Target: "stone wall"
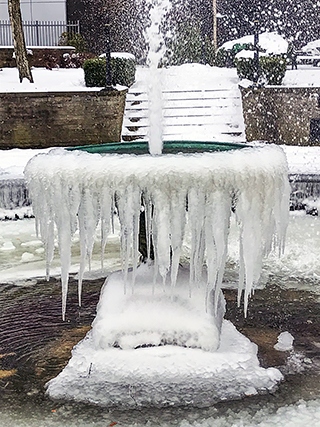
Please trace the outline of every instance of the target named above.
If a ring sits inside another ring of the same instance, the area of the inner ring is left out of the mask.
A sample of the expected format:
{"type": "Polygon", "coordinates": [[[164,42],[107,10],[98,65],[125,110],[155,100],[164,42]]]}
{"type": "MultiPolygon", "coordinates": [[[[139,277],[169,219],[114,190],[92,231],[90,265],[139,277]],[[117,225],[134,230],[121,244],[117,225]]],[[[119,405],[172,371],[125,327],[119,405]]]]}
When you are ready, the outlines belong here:
{"type": "Polygon", "coordinates": [[[127,90],[115,91],[50,92],[12,93],[0,93],[0,149],[19,148],[44,148],[52,146],[70,146],[108,142],[117,142],[121,140],[121,133],[126,94],[127,90]]]}
{"type": "MultiPolygon", "coordinates": [[[[32,51],[32,55],[28,53],[28,58],[30,66],[41,67],[47,67],[54,63],[59,65],[63,60],[63,54],[75,52],[75,48],[72,46],[53,46],[51,47],[28,47],[27,51],[32,51]]],[[[0,46],[0,67],[16,67],[16,62],[13,54],[14,52],[13,47],[4,46],[0,46]]]]}
{"type": "Polygon", "coordinates": [[[297,145],[320,145],[320,87],[306,87],[302,88],[294,87],[273,87],[249,88],[240,87],[242,98],[246,137],[247,141],[262,140],[280,144],[297,145]]]}

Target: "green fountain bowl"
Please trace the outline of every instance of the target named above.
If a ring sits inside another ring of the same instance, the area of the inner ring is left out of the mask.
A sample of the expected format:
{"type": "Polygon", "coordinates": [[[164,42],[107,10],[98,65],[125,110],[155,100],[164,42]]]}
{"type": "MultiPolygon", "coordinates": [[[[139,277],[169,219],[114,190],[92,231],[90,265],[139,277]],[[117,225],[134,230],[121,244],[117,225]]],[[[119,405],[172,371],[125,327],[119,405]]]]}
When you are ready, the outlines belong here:
{"type": "MultiPolygon", "coordinates": [[[[226,151],[250,147],[250,145],[245,143],[223,142],[193,141],[164,141],[163,146],[162,154],[193,153],[209,152],[226,151]]],[[[133,154],[140,155],[149,153],[148,141],[140,141],[138,142],[125,142],[107,143],[92,145],[85,145],[65,148],[69,151],[80,150],[90,153],[109,154],[133,154]]]]}

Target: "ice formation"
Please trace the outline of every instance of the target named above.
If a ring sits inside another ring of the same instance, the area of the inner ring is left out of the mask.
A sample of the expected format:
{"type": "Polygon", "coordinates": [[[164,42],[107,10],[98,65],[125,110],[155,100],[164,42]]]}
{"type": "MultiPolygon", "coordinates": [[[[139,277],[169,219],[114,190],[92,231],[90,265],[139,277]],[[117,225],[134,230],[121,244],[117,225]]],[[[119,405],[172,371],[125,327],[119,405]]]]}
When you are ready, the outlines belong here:
{"type": "Polygon", "coordinates": [[[148,0],[148,5],[150,8],[150,13],[151,25],[146,30],[146,40],[149,45],[149,49],[147,58],[148,70],[148,105],[149,131],[148,136],[150,154],[161,154],[163,142],[163,126],[162,122],[163,108],[161,70],[159,67],[160,61],[164,55],[165,47],[164,38],[161,29],[162,21],[165,15],[171,7],[171,0],[148,0]]]}
{"type": "MultiPolygon", "coordinates": [[[[249,296],[259,278],[263,257],[276,245],[282,252],[288,219],[289,188],[287,164],[283,150],[274,144],[225,152],[150,156],[89,154],[82,152],[69,152],[62,149],[53,150],[48,154],[40,154],[31,159],[24,170],[32,200],[38,230],[45,245],[47,256],[47,277],[54,252],[54,230],[57,229],[61,263],[62,294],[63,298],[62,311],[65,316],[71,250],[71,239],[78,228],[80,233],[81,259],[79,277],[79,300],[81,304],[81,286],[86,260],[90,261],[96,228],[100,223],[103,253],[112,224],[115,208],[118,214],[121,226],[121,247],[125,292],[134,292],[137,261],[139,257],[138,248],[139,219],[142,201],[146,216],[147,242],[149,249],[152,236],[155,254],[154,285],[160,279],[164,287],[175,287],[186,223],[190,226],[191,234],[189,293],[191,297],[194,289],[202,282],[203,264],[207,269],[206,298],[212,292],[219,296],[225,266],[230,216],[235,211],[240,230],[239,289],[238,298],[239,302],[244,291],[244,310],[246,314],[249,296]],[[132,279],[128,280],[127,270],[132,265],[132,279]]],[[[216,309],[220,298],[216,297],[216,309]]]]}
{"type": "Polygon", "coordinates": [[[280,335],[278,337],[277,342],[274,346],[275,349],[279,351],[288,351],[293,349],[293,345],[294,337],[287,331],[280,333],[280,335]]]}
{"type": "Polygon", "coordinates": [[[92,336],[90,332],[73,350],[71,360],[61,373],[47,383],[47,392],[51,398],[81,401],[109,407],[135,408],[143,406],[178,406],[191,405],[197,407],[207,407],[219,401],[237,399],[263,392],[272,391],[283,377],[279,370],[274,368],[261,369],[257,356],[257,346],[237,331],[231,322],[224,320],[222,324],[221,343],[218,350],[214,352],[204,351],[200,349],[169,345],[123,350],[116,348],[103,349],[95,348],[92,336]]]}
{"type": "MultiPolygon", "coordinates": [[[[196,287],[193,291],[192,298],[189,298],[189,289],[185,286],[188,281],[188,269],[180,267],[176,286],[168,292],[163,292],[162,286],[152,289],[154,266],[143,264],[137,269],[135,289],[134,293],[123,294],[123,276],[120,272],[111,274],[102,289],[95,319],[93,323],[91,332],[92,346],[95,350],[106,350],[115,347],[126,350],[149,346],[177,345],[183,347],[196,348],[211,352],[216,351],[220,344],[220,337],[222,321],[225,313],[225,303],[223,295],[220,290],[216,313],[212,303],[208,310],[204,310],[205,292],[205,286],[196,287]]],[[[210,301],[214,295],[210,294],[210,301]]],[[[127,275],[131,278],[132,272],[127,275]]]]}
{"type": "MultiPolygon", "coordinates": [[[[203,309],[205,286],[194,289],[191,299],[185,284],[188,280],[188,269],[180,267],[176,286],[170,294],[157,287],[151,299],[151,286],[154,266],[143,264],[137,269],[135,292],[124,294],[122,288],[123,277],[120,272],[112,274],[105,282],[97,309],[97,314],[91,329],[83,340],[74,347],[71,359],[61,373],[47,383],[47,392],[51,398],[88,402],[104,406],[126,408],[148,406],[190,405],[200,407],[208,406],[221,400],[229,400],[268,391],[272,391],[283,378],[282,374],[275,368],[265,369],[259,366],[257,355],[257,346],[236,330],[229,321],[223,320],[224,304],[222,292],[216,315],[213,304],[209,313],[203,309]]],[[[132,270],[127,277],[132,276],[132,270]]]]}
{"type": "Polygon", "coordinates": [[[6,210],[28,206],[30,202],[24,179],[21,177],[10,177],[7,179],[5,173],[2,177],[0,172],[0,210],[6,210]]]}

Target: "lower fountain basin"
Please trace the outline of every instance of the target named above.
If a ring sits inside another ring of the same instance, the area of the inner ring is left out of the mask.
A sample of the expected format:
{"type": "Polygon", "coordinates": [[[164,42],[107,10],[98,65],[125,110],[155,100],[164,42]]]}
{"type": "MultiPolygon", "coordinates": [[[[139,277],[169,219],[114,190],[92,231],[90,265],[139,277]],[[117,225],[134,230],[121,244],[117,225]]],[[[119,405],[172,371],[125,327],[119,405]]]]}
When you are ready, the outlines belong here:
{"type": "Polygon", "coordinates": [[[63,371],[47,384],[47,392],[52,399],[73,400],[108,407],[121,407],[125,409],[151,406],[155,407],[191,405],[197,407],[205,407],[223,400],[231,400],[270,391],[276,387],[283,377],[279,370],[272,368],[267,369],[260,367],[257,355],[257,346],[235,329],[232,323],[223,319],[224,303],[219,304],[217,316],[204,310],[204,301],[205,283],[193,290],[192,298],[188,298],[188,273],[185,268],[180,268],[179,276],[176,287],[172,290],[168,285],[166,290],[156,289],[154,298],[150,300],[152,289],[153,266],[143,264],[138,269],[134,293],[128,292],[123,294],[121,282],[123,276],[120,272],[112,274],[105,282],[97,309],[97,316],[92,325],[92,329],[81,342],[74,347],[70,361],[63,371]],[[176,341],[176,345],[163,345],[159,342],[162,335],[170,341],[176,341]],[[212,349],[212,344],[219,347],[212,349]],[[117,347],[112,343],[117,342],[117,347]]]}

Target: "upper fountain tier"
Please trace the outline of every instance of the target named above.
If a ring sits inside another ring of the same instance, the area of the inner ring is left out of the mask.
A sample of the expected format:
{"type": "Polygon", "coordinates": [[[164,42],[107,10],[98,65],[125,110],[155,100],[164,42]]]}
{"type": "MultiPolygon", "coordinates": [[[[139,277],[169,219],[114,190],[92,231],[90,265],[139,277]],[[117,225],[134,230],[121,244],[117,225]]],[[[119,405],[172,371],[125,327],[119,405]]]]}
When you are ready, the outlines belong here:
{"type": "Polygon", "coordinates": [[[203,264],[207,265],[207,293],[212,290],[219,292],[222,281],[226,258],[230,216],[234,210],[240,227],[240,264],[239,295],[245,290],[245,311],[252,288],[259,278],[263,256],[269,252],[274,243],[282,250],[288,217],[289,189],[287,163],[283,150],[274,144],[225,152],[149,156],[108,154],[104,156],[77,151],[71,152],[59,149],[33,157],[26,166],[25,173],[39,230],[47,252],[48,275],[54,247],[54,223],[57,227],[61,262],[63,293],[63,316],[66,308],[67,288],[71,254],[71,238],[79,227],[81,251],[80,290],[86,257],[91,257],[96,227],[100,221],[102,228],[102,249],[106,244],[116,206],[121,226],[121,249],[124,272],[132,263],[134,279],[138,252],[139,219],[142,199],[146,215],[147,240],[152,237],[155,255],[156,275],[160,274],[164,283],[169,272],[172,287],[176,281],[181,249],[184,242],[185,227],[187,220],[191,231],[190,266],[190,294],[194,284],[200,281],[203,264]]]}

